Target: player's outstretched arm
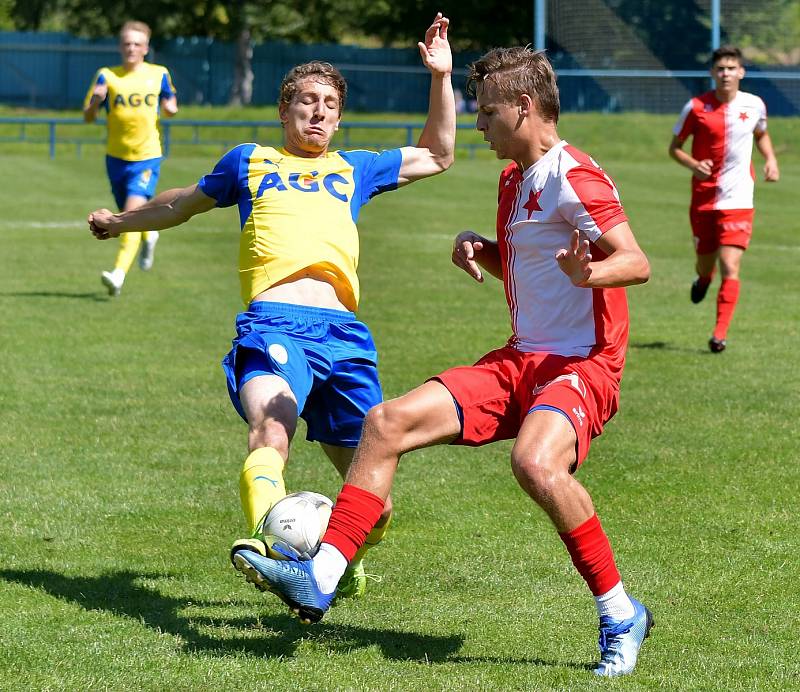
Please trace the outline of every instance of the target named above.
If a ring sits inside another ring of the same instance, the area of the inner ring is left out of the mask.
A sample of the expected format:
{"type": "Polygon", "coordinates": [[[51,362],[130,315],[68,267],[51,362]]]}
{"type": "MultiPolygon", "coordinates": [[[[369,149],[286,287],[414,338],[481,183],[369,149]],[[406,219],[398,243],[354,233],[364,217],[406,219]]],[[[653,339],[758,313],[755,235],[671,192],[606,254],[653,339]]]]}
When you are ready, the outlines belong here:
{"type": "Polygon", "coordinates": [[[102,240],[118,236],[123,232],[154,230],[163,230],[182,224],[194,215],[208,211],[216,206],[216,200],[204,194],[196,184],[189,187],[172,189],[162,192],[144,205],[130,211],[115,213],[107,209],[101,209],[90,213],[87,218],[90,230],[96,238],[102,240]]]}
{"type": "Polygon", "coordinates": [[[416,147],[403,147],[402,152],[403,158],[399,173],[398,185],[403,185],[418,179],[441,173],[452,165],[454,154],[456,123],[455,102],[451,79],[452,67],[452,55],[448,39],[449,19],[438,12],[433,22],[426,32],[424,41],[418,43],[422,61],[431,73],[431,81],[428,116],[416,147]]]}
{"type": "Polygon", "coordinates": [[[778,182],[780,175],[778,164],[774,151],[770,136],[766,130],[761,131],[756,131],[754,135],[756,139],[756,147],[765,159],[764,170],[764,178],[766,182],[778,182]]]}
{"type": "Polygon", "coordinates": [[[570,247],[558,250],[555,256],[560,268],[570,279],[574,286],[590,288],[605,288],[620,287],[644,283],[649,279],[650,273],[649,261],[639,246],[627,222],[623,222],[613,227],[597,239],[596,243],[608,256],[604,259],[593,262],[588,240],[581,241],[579,231],[575,230],[570,239],[570,247]]]}
{"type": "Polygon", "coordinates": [[[709,178],[712,172],[713,161],[710,159],[696,160],[688,153],[682,149],[684,142],[685,141],[674,135],[669,146],[669,155],[680,164],[692,171],[693,176],[700,180],[705,180],[709,178]]]}
{"type": "Polygon", "coordinates": [[[477,282],[483,282],[484,278],[481,269],[485,270],[497,278],[502,278],[502,270],[499,250],[496,242],[485,238],[471,231],[463,231],[455,237],[451,258],[453,263],[474,278],[477,282]]]}

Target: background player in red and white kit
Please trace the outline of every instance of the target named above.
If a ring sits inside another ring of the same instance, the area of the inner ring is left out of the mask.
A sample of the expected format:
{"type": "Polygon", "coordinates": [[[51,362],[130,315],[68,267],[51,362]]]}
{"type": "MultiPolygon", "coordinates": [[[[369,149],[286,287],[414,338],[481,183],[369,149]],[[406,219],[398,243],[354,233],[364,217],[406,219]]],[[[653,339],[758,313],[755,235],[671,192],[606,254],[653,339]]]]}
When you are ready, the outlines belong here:
{"type": "Polygon", "coordinates": [[[503,280],[513,328],[508,344],[484,356],[474,366],[450,368],[404,396],[373,407],[365,420],[363,434],[318,554],[310,561],[275,561],[248,552],[239,553],[249,578],[279,596],[306,621],[318,621],[328,608],[338,580],[380,516],[402,453],[443,442],[476,446],[499,440],[516,438],[511,457],[513,471],[521,487],[546,511],[560,535],[576,567],[595,597],[600,621],[601,659],[594,672],[608,677],[630,673],[653,621],[648,609],[625,593],[610,545],[587,491],[573,475],[588,453],[590,442],[616,412],[628,334],[628,313],[624,286],[646,282],[650,264],[632,234],[613,182],[591,158],[559,138],[556,127],[560,106],[555,76],[544,54],[519,47],[493,50],[471,66],[470,83],[476,87],[478,107],[477,126],[499,158],[513,160],[500,177],[496,242],[466,230],[455,238],[452,260],[480,282],[485,271],[503,280]]]}
{"type": "Polygon", "coordinates": [[[779,168],[767,128],[765,104],[759,97],[739,90],[739,84],[745,73],[741,51],[734,46],[724,46],[713,52],[711,72],[716,88],[692,99],[685,105],[674,129],[669,151],[671,157],[693,172],[690,218],[695,245],[697,276],[692,285],[690,295],[693,303],[700,303],[706,294],[718,261],[722,280],[717,299],[716,325],[708,345],[712,352],[719,353],[725,349],[727,332],[739,297],[741,256],[750,243],[754,213],[753,205],[754,171],[751,161],[753,138],[765,161],[763,172],[767,183],[779,180],[779,168]],[[693,139],[690,155],[681,148],[690,135],[693,139]]]}

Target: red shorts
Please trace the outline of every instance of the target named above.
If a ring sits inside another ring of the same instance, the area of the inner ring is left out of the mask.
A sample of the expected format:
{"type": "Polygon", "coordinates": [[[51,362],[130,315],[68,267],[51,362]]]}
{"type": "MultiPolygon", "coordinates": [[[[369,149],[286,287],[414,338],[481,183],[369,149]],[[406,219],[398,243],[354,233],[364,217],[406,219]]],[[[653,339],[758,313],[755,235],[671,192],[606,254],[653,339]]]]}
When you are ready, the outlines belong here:
{"type": "Polygon", "coordinates": [[[524,353],[508,346],[487,354],[474,365],[452,368],[431,379],[441,382],[450,392],[461,409],[463,420],[462,433],[453,444],[477,446],[500,440],[515,438],[526,416],[535,408],[557,410],[569,419],[577,435],[576,468],[587,457],[591,439],[601,433],[604,425],[617,411],[619,399],[619,379],[611,374],[599,359],[561,356],[543,353],[524,353]]]}
{"type": "Polygon", "coordinates": [[[696,253],[701,255],[714,253],[721,245],[730,245],[747,249],[751,238],[754,215],[754,209],[735,209],[700,211],[690,207],[690,221],[694,238],[696,253]]]}

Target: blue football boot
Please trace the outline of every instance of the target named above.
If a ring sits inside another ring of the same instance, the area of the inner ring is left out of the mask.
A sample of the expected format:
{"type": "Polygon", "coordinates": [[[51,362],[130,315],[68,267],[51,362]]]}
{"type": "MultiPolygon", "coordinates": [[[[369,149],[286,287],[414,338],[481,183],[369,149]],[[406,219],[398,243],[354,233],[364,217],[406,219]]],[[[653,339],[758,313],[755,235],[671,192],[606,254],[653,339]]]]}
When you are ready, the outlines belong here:
{"type": "Polygon", "coordinates": [[[593,672],[598,676],[613,677],[629,674],[633,671],[637,661],[639,650],[655,624],[651,613],[646,607],[636,600],[631,598],[635,611],[631,618],[624,620],[614,620],[606,616],[600,619],[599,636],[600,660],[593,672]]]}
{"type": "Polygon", "coordinates": [[[304,624],[317,623],[329,608],[336,592],[335,590],[329,594],[324,594],[319,590],[313,571],[313,562],[309,560],[300,560],[277,547],[272,548],[281,553],[285,559],[277,560],[270,559],[250,550],[237,550],[232,557],[235,568],[260,590],[270,592],[279,597],[304,624]]]}

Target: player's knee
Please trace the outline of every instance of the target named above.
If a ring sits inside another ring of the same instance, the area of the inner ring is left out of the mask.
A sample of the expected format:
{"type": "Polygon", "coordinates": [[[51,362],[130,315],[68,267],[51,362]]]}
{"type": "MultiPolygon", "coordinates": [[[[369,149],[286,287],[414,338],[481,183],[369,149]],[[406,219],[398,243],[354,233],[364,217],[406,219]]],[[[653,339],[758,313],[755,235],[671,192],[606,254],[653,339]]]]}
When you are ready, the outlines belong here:
{"type": "Polygon", "coordinates": [[[263,447],[273,447],[286,456],[288,452],[289,444],[295,432],[297,424],[297,406],[293,399],[283,396],[275,396],[265,404],[258,406],[249,406],[247,411],[249,428],[248,441],[251,450],[263,447]]]}
{"type": "Polygon", "coordinates": [[[270,447],[275,449],[286,459],[288,456],[290,442],[294,431],[293,427],[289,428],[284,422],[269,418],[264,418],[255,423],[250,425],[248,433],[248,446],[250,451],[261,448],[270,447]]]}
{"type": "Polygon", "coordinates": [[[739,279],[739,262],[732,263],[720,262],[720,271],[722,279],[739,279]]]}
{"type": "Polygon", "coordinates": [[[537,502],[544,502],[556,493],[556,489],[564,473],[563,465],[551,454],[544,449],[536,448],[519,449],[516,447],[512,449],[511,460],[512,470],[516,479],[522,488],[537,502]]]}
{"type": "Polygon", "coordinates": [[[408,432],[410,422],[402,404],[396,400],[384,402],[373,407],[366,416],[362,443],[366,437],[373,444],[379,444],[392,450],[399,449],[404,435],[408,432]]]}

